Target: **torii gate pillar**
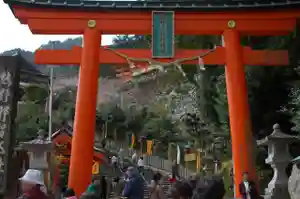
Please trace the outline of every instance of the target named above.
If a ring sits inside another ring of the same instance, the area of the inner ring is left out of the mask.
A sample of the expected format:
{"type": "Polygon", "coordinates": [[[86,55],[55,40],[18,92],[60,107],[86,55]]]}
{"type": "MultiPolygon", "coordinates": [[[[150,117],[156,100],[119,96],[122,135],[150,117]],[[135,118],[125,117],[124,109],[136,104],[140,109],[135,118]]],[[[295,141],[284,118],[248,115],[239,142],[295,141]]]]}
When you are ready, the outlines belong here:
{"type": "Polygon", "coordinates": [[[247,87],[244,68],[243,57],[243,53],[240,38],[239,32],[233,29],[229,29],[224,31],[223,35],[224,37],[224,42],[226,50],[226,65],[225,69],[226,79],[226,84],[228,101],[230,125],[231,138],[232,142],[232,153],[234,165],[234,172],[235,192],[238,196],[238,186],[242,181],[242,175],[244,172],[248,172],[251,179],[256,181],[255,163],[254,161],[252,147],[252,134],[250,118],[250,111],[248,101],[248,96],[247,87]]]}
{"type": "Polygon", "coordinates": [[[76,108],[74,128],[74,134],[72,140],[72,144],[69,175],[68,186],[74,189],[78,195],[84,192],[87,185],[91,183],[93,160],[94,138],[96,110],[98,87],[99,63],[99,53],[101,38],[100,32],[96,27],[96,21],[90,20],[87,27],[84,32],[83,39],[83,48],[81,58],[81,66],[79,72],[79,78],[76,102],[76,108]]]}

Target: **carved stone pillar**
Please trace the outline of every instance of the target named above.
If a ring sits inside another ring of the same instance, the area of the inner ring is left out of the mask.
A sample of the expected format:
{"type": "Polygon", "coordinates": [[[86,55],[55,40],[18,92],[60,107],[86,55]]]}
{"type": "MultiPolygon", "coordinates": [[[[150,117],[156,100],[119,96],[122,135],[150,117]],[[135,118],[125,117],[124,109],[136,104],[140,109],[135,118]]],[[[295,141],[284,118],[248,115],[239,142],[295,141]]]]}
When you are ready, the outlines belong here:
{"type": "Polygon", "coordinates": [[[271,135],[268,136],[261,140],[257,141],[258,145],[263,146],[268,146],[268,156],[265,161],[267,165],[268,163],[272,167],[274,172],[272,180],[269,182],[268,186],[265,191],[264,199],[291,199],[288,190],[288,178],[286,174],[286,168],[291,161],[291,157],[289,153],[288,148],[289,144],[293,142],[299,141],[298,137],[288,135],[281,132],[279,124],[275,124],[273,127],[273,131],[271,135]]]}

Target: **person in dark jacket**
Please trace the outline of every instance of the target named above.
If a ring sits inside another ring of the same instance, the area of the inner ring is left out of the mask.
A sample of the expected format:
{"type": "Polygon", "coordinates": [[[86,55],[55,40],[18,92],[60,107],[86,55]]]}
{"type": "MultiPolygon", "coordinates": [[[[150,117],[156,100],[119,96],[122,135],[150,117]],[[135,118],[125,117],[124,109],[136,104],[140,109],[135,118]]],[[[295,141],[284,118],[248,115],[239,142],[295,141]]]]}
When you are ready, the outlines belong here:
{"type": "Polygon", "coordinates": [[[101,185],[100,194],[100,199],[106,199],[107,197],[107,191],[108,187],[107,184],[107,180],[105,176],[102,176],[100,180],[100,187],[101,185]]]}
{"type": "Polygon", "coordinates": [[[168,198],[177,199],[189,199],[191,198],[193,194],[193,190],[189,183],[187,182],[181,181],[177,181],[173,183],[171,188],[170,189],[168,194],[168,198]]]}
{"type": "Polygon", "coordinates": [[[172,172],[170,180],[169,178],[169,182],[170,182],[174,183],[176,180],[180,178],[179,175],[179,165],[178,165],[176,160],[174,160],[173,163],[172,168],[172,172]]]}
{"type": "Polygon", "coordinates": [[[43,175],[40,170],[28,169],[23,177],[20,178],[21,186],[23,194],[18,198],[21,199],[47,199],[49,198],[46,193],[46,189],[44,183],[43,175]]]}
{"type": "Polygon", "coordinates": [[[258,198],[258,194],[257,190],[253,181],[249,180],[249,177],[247,172],[244,172],[243,175],[243,180],[239,185],[239,191],[242,197],[242,199],[256,199],[258,198]]]}
{"type": "Polygon", "coordinates": [[[175,178],[179,178],[180,177],[179,172],[179,166],[176,160],[173,161],[172,172],[172,176],[175,178]]]}
{"type": "Polygon", "coordinates": [[[128,178],[125,183],[125,186],[122,192],[122,197],[125,197],[129,199],[143,199],[144,197],[144,182],[140,175],[139,175],[137,170],[133,167],[129,167],[126,172],[128,177],[128,178]]]}

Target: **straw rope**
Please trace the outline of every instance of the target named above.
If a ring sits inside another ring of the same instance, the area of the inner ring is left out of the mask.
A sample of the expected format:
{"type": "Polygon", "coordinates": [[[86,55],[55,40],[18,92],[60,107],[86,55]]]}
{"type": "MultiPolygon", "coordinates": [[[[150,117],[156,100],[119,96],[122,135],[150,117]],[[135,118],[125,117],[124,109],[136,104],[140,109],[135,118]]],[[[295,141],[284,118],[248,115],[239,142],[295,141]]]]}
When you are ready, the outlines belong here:
{"type": "Polygon", "coordinates": [[[200,55],[185,58],[181,58],[171,62],[161,62],[154,59],[148,58],[140,58],[130,57],[125,54],[121,53],[114,49],[104,47],[105,50],[108,50],[125,59],[127,62],[129,66],[129,67],[132,74],[132,69],[138,68],[135,66],[135,62],[145,62],[149,64],[148,68],[152,68],[156,67],[157,68],[161,71],[164,71],[165,67],[174,66],[181,72],[184,77],[185,75],[185,74],[182,68],[182,64],[187,61],[198,60],[215,51],[216,49],[216,47],[212,49],[211,49],[204,53],[200,55]]]}

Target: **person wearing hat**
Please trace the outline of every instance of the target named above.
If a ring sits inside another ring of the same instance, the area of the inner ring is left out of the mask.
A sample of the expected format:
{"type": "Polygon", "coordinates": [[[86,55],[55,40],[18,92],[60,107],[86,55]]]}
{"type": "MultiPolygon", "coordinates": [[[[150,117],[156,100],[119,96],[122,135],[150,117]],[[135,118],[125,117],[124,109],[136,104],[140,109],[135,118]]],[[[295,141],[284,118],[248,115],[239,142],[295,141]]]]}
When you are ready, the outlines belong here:
{"type": "Polygon", "coordinates": [[[47,199],[49,198],[46,193],[46,189],[44,183],[43,175],[41,171],[32,169],[28,169],[23,177],[19,178],[21,184],[21,188],[23,193],[19,198],[20,199],[47,199]]]}

